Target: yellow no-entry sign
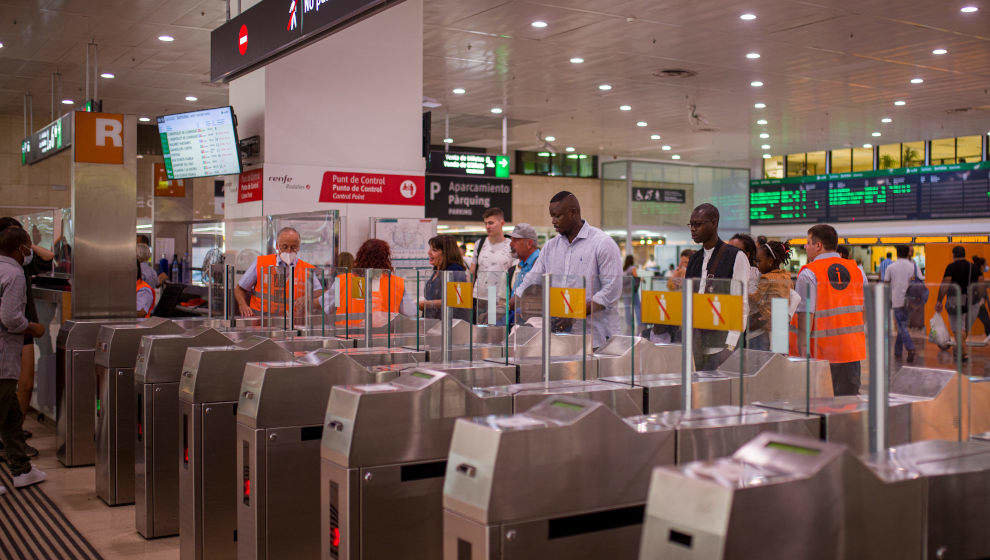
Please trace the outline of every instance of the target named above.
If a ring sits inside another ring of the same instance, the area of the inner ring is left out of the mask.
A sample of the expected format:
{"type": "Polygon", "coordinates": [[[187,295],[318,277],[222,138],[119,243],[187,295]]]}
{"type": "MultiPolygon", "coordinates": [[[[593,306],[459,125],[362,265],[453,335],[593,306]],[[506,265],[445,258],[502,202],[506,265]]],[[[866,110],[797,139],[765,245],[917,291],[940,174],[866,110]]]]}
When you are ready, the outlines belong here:
{"type": "Polygon", "coordinates": [[[695,293],[693,297],[693,327],[699,329],[734,331],[741,331],[743,327],[743,296],[720,294],[701,294],[695,293]]]}
{"type": "Polygon", "coordinates": [[[641,297],[641,312],[642,322],[646,324],[682,325],[682,293],[665,291],[643,291],[641,297]]]}
{"type": "Polygon", "coordinates": [[[568,288],[550,287],[550,316],[563,318],[582,319],[586,316],[585,288],[568,288]]]}
{"type": "Polygon", "coordinates": [[[366,278],[351,274],[350,289],[351,291],[350,298],[355,299],[365,299],[366,278]]]}
{"type": "Polygon", "coordinates": [[[471,309],[473,306],[472,292],[473,288],[472,283],[468,282],[446,282],[447,306],[449,307],[471,309]]]}

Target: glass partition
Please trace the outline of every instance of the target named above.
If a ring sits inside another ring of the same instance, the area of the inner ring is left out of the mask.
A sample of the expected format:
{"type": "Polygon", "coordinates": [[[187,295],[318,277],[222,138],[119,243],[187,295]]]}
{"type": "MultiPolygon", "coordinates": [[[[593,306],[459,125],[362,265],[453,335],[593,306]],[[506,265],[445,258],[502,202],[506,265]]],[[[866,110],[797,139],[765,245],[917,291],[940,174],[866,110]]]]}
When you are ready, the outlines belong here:
{"type": "Polygon", "coordinates": [[[224,236],[225,258],[226,262],[234,266],[237,279],[256,261],[258,257],[267,254],[265,240],[265,218],[257,217],[255,218],[248,218],[228,219],[224,221],[224,236]]]}
{"type": "Polygon", "coordinates": [[[956,163],[955,144],[956,138],[932,139],[930,146],[930,164],[935,165],[952,164],[956,163]]]}
{"type": "Polygon", "coordinates": [[[836,149],[831,151],[831,168],[830,173],[844,173],[852,171],[852,151],[848,148],[844,148],[842,149],[836,149]]]}
{"type": "Polygon", "coordinates": [[[887,144],[879,146],[878,167],[880,169],[886,169],[901,168],[901,144],[887,144]]]}
{"type": "Polygon", "coordinates": [[[301,242],[299,252],[300,259],[313,265],[326,266],[334,266],[339,234],[339,220],[338,211],[334,210],[327,211],[267,216],[266,246],[269,252],[274,252],[278,232],[284,228],[291,227],[299,233],[301,242]]]}

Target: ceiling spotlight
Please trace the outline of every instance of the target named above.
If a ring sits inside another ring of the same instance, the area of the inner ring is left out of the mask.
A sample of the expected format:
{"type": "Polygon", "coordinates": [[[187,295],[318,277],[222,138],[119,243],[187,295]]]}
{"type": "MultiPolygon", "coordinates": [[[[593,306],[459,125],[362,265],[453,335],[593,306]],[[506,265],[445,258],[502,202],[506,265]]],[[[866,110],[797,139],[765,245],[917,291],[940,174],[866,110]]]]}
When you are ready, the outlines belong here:
{"type": "Polygon", "coordinates": [[[584,62],[584,59],[580,57],[574,57],[570,58],[570,63],[575,64],[580,64],[584,62]]]}
{"type": "Polygon", "coordinates": [[[138,159],[143,159],[144,156],[140,154],[137,154],[136,157],[138,159]]]}
{"type": "Polygon", "coordinates": [[[546,136],[545,139],[548,142],[552,142],[556,141],[556,137],[554,136],[546,136]]]}
{"type": "Polygon", "coordinates": [[[900,100],[896,100],[894,103],[895,106],[902,106],[906,105],[906,101],[900,100]]]}
{"type": "Polygon", "coordinates": [[[149,117],[143,116],[138,119],[141,122],[149,122],[151,119],[149,117]]]}
{"type": "Polygon", "coordinates": [[[463,88],[457,87],[459,88],[453,88],[452,93],[457,95],[461,95],[466,93],[466,90],[463,88]]]}
{"type": "Polygon", "coordinates": [[[757,102],[759,103],[755,103],[754,106],[757,109],[762,109],[766,107],[766,104],[761,102],[757,102]]]}
{"type": "Polygon", "coordinates": [[[442,143],[451,144],[455,141],[451,138],[444,138],[442,143]]]}
{"type": "Polygon", "coordinates": [[[747,59],[759,59],[761,55],[758,53],[754,52],[750,52],[745,55],[747,59]]]}
{"type": "Polygon", "coordinates": [[[173,42],[175,38],[169,35],[160,35],[157,39],[163,42],[173,42]]]}
{"type": "Polygon", "coordinates": [[[198,98],[194,96],[186,96],[185,99],[187,101],[194,102],[198,100],[198,98]]]}
{"type": "Polygon", "coordinates": [[[939,49],[934,49],[931,54],[938,55],[943,55],[948,53],[947,49],[941,48],[937,48],[939,49]]]}
{"type": "Polygon", "coordinates": [[[574,152],[575,150],[575,148],[573,147],[566,147],[565,150],[567,152],[574,152]]]}
{"type": "Polygon", "coordinates": [[[644,127],[648,126],[648,123],[645,121],[639,121],[635,124],[639,127],[644,127]]]}
{"type": "Polygon", "coordinates": [[[885,117],[881,119],[882,124],[883,123],[891,123],[892,121],[892,119],[888,117],[885,117]]]}
{"type": "Polygon", "coordinates": [[[664,145],[660,148],[664,151],[669,151],[672,149],[671,146],[667,145],[664,145]]]}
{"type": "Polygon", "coordinates": [[[673,154],[671,157],[671,159],[677,160],[681,159],[681,156],[677,154],[673,154]]]}
{"type": "Polygon", "coordinates": [[[770,134],[768,133],[760,133],[759,136],[762,139],[766,139],[770,137],[770,134]]]}
{"type": "Polygon", "coordinates": [[[654,134],[650,136],[651,140],[660,140],[661,138],[662,137],[658,134],[654,134]]]}
{"type": "Polygon", "coordinates": [[[71,99],[63,99],[61,102],[62,104],[67,105],[73,105],[74,103],[75,102],[71,99]]]}
{"type": "Polygon", "coordinates": [[[910,83],[915,84],[920,84],[924,82],[925,81],[921,78],[920,78],[917,77],[910,80],[910,83]]]}
{"type": "Polygon", "coordinates": [[[763,119],[758,119],[760,120],[756,121],[756,124],[761,125],[766,125],[768,124],[767,120],[763,119]]]}
{"type": "Polygon", "coordinates": [[[599,84],[598,89],[603,91],[607,91],[612,89],[612,86],[609,84],[599,84]]]}
{"type": "Polygon", "coordinates": [[[532,21],[531,26],[535,28],[541,28],[539,29],[545,28],[549,25],[544,21],[537,20],[537,21],[532,21]]]}
{"type": "Polygon", "coordinates": [[[622,105],[618,108],[622,111],[629,111],[631,110],[631,106],[627,105],[622,105]]]}
{"type": "Polygon", "coordinates": [[[100,77],[107,79],[111,79],[116,78],[114,74],[109,72],[105,72],[100,74],[100,77]]]}
{"type": "Polygon", "coordinates": [[[771,154],[765,153],[762,155],[763,159],[770,159],[773,157],[770,155],[771,154]]]}
{"type": "Polygon", "coordinates": [[[767,144],[762,144],[760,148],[766,150],[771,149],[771,145],[767,144]]]}
{"type": "Polygon", "coordinates": [[[503,112],[502,108],[498,107],[494,107],[490,109],[490,112],[494,114],[500,114],[503,112]]]}
{"type": "Polygon", "coordinates": [[[959,10],[963,13],[974,13],[978,11],[979,9],[978,7],[969,5],[971,6],[964,6],[959,10]]]}
{"type": "Polygon", "coordinates": [[[877,131],[871,133],[871,136],[876,137],[880,137],[881,135],[881,133],[877,131]]]}
{"type": "Polygon", "coordinates": [[[863,148],[868,149],[873,147],[872,144],[868,143],[866,143],[862,145],[863,148]]]}
{"type": "Polygon", "coordinates": [[[3,48],[4,45],[3,42],[0,42],[0,48],[3,48]]]}
{"type": "Polygon", "coordinates": [[[745,13],[739,16],[740,20],[749,21],[754,20],[758,17],[754,14],[750,13],[745,13]]]}
{"type": "Polygon", "coordinates": [[[749,84],[753,87],[761,87],[765,84],[761,81],[753,81],[749,84]]]}

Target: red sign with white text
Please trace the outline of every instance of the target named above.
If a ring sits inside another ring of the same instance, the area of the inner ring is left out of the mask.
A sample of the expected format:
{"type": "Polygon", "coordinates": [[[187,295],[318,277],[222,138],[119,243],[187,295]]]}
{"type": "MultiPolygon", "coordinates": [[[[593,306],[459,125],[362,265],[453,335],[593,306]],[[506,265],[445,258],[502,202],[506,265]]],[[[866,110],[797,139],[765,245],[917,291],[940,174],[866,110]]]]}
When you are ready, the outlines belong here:
{"type": "Polygon", "coordinates": [[[237,196],[237,202],[242,203],[263,200],[263,168],[256,169],[242,172],[239,176],[237,196]]]}
{"type": "Polygon", "coordinates": [[[424,176],[393,175],[385,174],[342,172],[328,171],[323,174],[319,203],[347,203],[380,204],[424,206],[425,202],[424,186],[425,182],[424,176]]]}

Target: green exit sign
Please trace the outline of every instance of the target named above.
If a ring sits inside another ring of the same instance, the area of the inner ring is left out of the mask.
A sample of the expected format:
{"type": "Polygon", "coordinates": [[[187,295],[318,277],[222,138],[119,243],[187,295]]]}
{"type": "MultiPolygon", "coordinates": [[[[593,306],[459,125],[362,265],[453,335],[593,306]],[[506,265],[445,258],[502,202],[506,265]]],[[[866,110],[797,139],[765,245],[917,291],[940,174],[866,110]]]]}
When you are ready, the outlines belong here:
{"type": "Polygon", "coordinates": [[[510,178],[510,156],[480,153],[431,151],[426,173],[440,175],[469,176],[499,178],[510,178]]]}

